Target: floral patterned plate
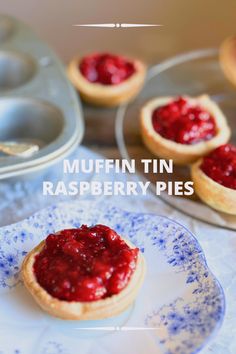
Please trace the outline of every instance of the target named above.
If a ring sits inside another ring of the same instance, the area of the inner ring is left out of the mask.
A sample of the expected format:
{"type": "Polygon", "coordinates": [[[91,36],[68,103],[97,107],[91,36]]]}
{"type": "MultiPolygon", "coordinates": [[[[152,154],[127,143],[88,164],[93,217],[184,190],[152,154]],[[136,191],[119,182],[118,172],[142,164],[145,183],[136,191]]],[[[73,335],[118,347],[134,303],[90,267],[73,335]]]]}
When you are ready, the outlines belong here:
{"type": "Polygon", "coordinates": [[[220,326],[224,316],[225,304],[223,290],[208,268],[203,252],[194,236],[181,225],[165,217],[149,214],[126,212],[103,202],[94,203],[85,201],[64,203],[44,209],[26,220],[0,229],[0,354],[85,354],[147,354],[188,354],[198,352],[207,342],[220,326]],[[147,262],[147,272],[145,281],[133,307],[121,315],[114,318],[100,321],[64,321],[50,317],[40,309],[25,289],[20,278],[20,268],[24,255],[50,233],[64,228],[77,227],[83,224],[103,223],[113,228],[119,233],[132,241],[143,252],[147,262]]]}

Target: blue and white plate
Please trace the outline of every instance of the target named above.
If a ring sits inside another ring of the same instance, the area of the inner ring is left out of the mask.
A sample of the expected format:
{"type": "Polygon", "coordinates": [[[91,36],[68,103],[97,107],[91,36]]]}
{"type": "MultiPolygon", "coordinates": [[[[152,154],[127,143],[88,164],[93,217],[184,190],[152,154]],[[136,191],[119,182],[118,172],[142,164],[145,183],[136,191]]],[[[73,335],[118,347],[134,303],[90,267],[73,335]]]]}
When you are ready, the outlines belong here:
{"type": "Polygon", "coordinates": [[[194,236],[181,225],[165,217],[148,214],[127,212],[100,202],[96,204],[89,202],[69,202],[48,208],[21,222],[0,229],[0,354],[134,354],[188,354],[198,352],[208,341],[222,323],[225,305],[223,290],[207,266],[203,252],[194,236]],[[64,321],[50,317],[40,309],[25,289],[20,278],[20,268],[23,256],[50,233],[65,228],[79,227],[82,223],[90,225],[98,223],[103,223],[113,228],[120,234],[131,241],[143,252],[147,262],[147,272],[144,284],[132,308],[116,318],[99,321],[64,321]]]}

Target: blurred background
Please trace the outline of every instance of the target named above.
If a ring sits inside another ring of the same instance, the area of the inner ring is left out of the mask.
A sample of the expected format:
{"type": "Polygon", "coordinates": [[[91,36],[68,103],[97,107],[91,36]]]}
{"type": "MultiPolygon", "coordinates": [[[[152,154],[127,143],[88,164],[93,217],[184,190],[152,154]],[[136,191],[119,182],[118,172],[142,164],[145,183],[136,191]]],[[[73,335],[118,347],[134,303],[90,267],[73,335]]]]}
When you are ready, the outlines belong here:
{"type": "Polygon", "coordinates": [[[66,63],[75,54],[79,52],[84,53],[95,50],[110,50],[138,56],[151,64],[169,56],[183,51],[201,47],[218,46],[225,37],[236,32],[236,0],[121,0],[117,1],[107,0],[38,0],[0,0],[0,12],[17,17],[30,25],[42,39],[46,40],[66,63]],[[164,27],[156,28],[124,29],[95,29],[74,27],[73,24],[94,23],[104,23],[108,22],[159,23],[164,27]]]}

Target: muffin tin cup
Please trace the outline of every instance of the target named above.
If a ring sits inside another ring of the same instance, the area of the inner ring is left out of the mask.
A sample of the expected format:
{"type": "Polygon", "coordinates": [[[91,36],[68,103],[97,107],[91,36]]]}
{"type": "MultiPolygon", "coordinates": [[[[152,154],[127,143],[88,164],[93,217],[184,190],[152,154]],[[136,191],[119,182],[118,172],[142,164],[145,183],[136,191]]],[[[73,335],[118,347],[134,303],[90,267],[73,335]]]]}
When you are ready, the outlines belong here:
{"type": "Polygon", "coordinates": [[[28,158],[24,158],[0,155],[0,179],[19,176],[28,173],[38,171],[51,165],[69,154],[81,142],[84,131],[84,123],[79,99],[73,88],[67,79],[64,68],[58,59],[48,46],[39,39],[27,26],[12,18],[5,16],[0,16],[0,43],[2,38],[1,31],[8,29],[8,35],[1,44],[0,61],[0,141],[9,141],[30,142],[38,144],[40,148],[38,152],[28,158]]]}
{"type": "Polygon", "coordinates": [[[30,55],[18,52],[12,51],[2,51],[1,49],[0,54],[0,92],[13,89],[21,86],[32,78],[36,71],[36,64],[34,60],[30,55]]]}

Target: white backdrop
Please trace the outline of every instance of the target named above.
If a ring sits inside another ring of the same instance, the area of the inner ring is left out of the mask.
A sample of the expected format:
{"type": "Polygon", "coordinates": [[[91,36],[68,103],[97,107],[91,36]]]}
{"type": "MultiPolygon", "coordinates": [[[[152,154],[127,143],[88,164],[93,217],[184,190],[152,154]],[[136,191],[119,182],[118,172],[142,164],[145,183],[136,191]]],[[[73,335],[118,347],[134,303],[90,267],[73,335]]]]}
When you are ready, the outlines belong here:
{"type": "Polygon", "coordinates": [[[97,49],[110,49],[137,55],[150,62],[155,62],[167,56],[181,51],[199,47],[216,46],[222,41],[225,36],[235,33],[236,0],[121,0],[117,1],[109,0],[0,0],[0,12],[15,16],[31,25],[39,35],[51,45],[66,62],[77,52],[85,52],[97,49]],[[91,22],[117,22],[162,23],[165,27],[152,29],[131,29],[127,30],[121,29],[84,29],[73,27],[73,23],[89,23],[91,22]]]}

